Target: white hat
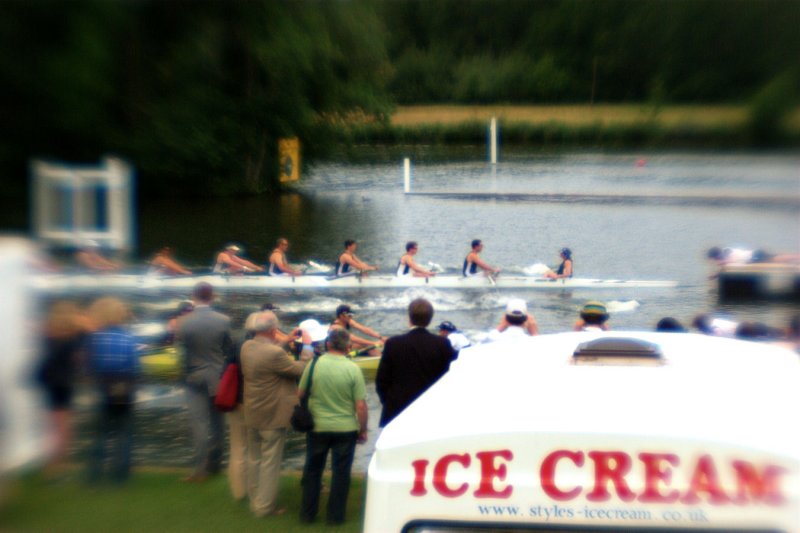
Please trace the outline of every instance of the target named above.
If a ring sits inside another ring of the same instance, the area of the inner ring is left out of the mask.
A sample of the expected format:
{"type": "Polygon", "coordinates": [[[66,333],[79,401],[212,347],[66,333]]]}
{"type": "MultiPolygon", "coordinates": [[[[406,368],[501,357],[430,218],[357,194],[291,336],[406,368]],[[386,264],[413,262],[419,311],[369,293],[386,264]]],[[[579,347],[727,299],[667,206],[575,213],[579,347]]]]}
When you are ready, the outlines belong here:
{"type": "Polygon", "coordinates": [[[513,298],[508,301],[506,308],[506,314],[508,315],[523,316],[527,315],[527,306],[524,300],[516,298],[513,298]]]}
{"type": "Polygon", "coordinates": [[[307,332],[311,337],[311,342],[317,342],[325,340],[328,334],[328,327],[321,325],[316,319],[306,319],[297,326],[302,330],[307,332]]]}
{"type": "Polygon", "coordinates": [[[241,250],[241,248],[235,244],[231,243],[225,247],[226,250],[230,250],[235,251],[237,252],[241,250]]]}

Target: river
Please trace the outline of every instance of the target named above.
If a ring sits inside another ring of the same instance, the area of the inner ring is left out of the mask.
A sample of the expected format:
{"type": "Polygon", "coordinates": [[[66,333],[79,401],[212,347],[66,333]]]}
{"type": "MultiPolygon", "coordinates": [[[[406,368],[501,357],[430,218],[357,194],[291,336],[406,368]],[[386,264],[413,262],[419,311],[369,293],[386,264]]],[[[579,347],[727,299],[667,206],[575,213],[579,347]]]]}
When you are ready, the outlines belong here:
{"type": "MultiPolygon", "coordinates": [[[[149,200],[138,205],[139,259],[143,259],[162,245],[173,246],[178,259],[196,268],[209,266],[216,251],[231,240],[243,245],[247,257],[263,263],[279,235],[290,239],[289,260],[298,263],[313,261],[332,266],[346,238],[359,241],[358,256],[388,272],[393,271],[407,241],[418,240],[420,264],[434,263],[454,272],[459,269],[472,239],[479,238],[486,243],[482,258],[509,273],[520,273],[539,263],[557,266],[559,250],[566,245],[573,250],[576,277],[678,281],[677,288],[551,291],[477,291],[395,290],[321,294],[281,291],[268,294],[222,294],[217,305],[240,326],[247,314],[268,300],[278,304],[282,321],[289,327],[310,316],[328,324],[335,306],[345,301],[353,306],[358,320],[386,334],[401,333],[407,326],[405,307],[417,295],[430,299],[437,311],[433,321],[450,320],[474,338],[497,324],[508,297],[524,297],[543,334],[571,329],[582,303],[594,298],[608,303],[612,329],[649,330],[663,316],[674,316],[688,326],[697,313],[715,311],[739,320],[757,320],[782,328],[800,308],[797,304],[776,302],[720,304],[708,277],[712,270],[704,259],[708,247],[738,245],[774,251],[799,251],[800,222],[797,204],[767,207],[757,202],[732,205],[712,200],[719,194],[764,194],[800,199],[800,158],[799,154],[683,153],[603,153],[583,152],[561,154],[510,154],[495,166],[479,160],[414,163],[412,186],[415,191],[458,191],[566,194],[568,198],[555,202],[476,197],[450,198],[403,195],[402,161],[383,164],[319,164],[292,192],[276,198],[192,199],[149,200]],[[697,194],[707,198],[707,202],[631,202],[626,194],[697,194]],[[602,202],[584,195],[609,194],[602,202]]],[[[173,417],[183,417],[177,392],[169,388],[149,391],[157,396],[143,404],[139,420],[142,436],[137,454],[141,462],[185,465],[188,458],[187,426],[173,417]]],[[[153,299],[151,295],[131,296],[139,322],[157,322],[188,293],[175,292],[153,299]]],[[[295,437],[288,451],[290,466],[300,466],[302,443],[295,437]]],[[[374,438],[360,450],[356,467],[364,469],[374,442],[374,438]]],[[[380,407],[371,385],[369,402],[373,430],[380,407]]]]}

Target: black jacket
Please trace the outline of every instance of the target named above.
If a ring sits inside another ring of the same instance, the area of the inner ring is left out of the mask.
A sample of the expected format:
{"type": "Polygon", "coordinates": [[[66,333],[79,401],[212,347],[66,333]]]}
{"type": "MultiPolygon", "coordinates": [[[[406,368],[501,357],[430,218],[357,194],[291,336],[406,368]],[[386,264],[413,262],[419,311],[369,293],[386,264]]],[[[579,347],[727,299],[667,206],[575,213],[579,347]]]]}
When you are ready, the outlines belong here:
{"type": "Polygon", "coordinates": [[[383,406],[380,422],[381,427],[385,426],[442,376],[448,371],[450,363],[455,358],[456,354],[447,338],[432,334],[423,328],[415,328],[405,334],[393,337],[386,342],[376,376],[376,389],[383,406]]]}

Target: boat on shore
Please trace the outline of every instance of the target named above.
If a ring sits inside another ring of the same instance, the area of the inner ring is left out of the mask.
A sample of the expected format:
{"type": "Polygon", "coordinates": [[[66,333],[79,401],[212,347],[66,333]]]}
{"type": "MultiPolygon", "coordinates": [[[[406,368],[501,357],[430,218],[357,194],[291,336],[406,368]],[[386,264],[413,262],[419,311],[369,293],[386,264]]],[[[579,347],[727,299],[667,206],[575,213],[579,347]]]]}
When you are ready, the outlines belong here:
{"type": "Polygon", "coordinates": [[[344,290],[408,288],[429,288],[453,290],[516,289],[550,290],[579,289],[672,288],[677,287],[677,281],[659,280],[630,280],[583,278],[550,279],[541,277],[523,275],[490,277],[486,276],[465,277],[457,275],[441,275],[429,278],[403,277],[388,275],[373,275],[333,277],[323,275],[287,276],[245,275],[225,275],[173,276],[167,277],[142,274],[45,274],[31,277],[31,284],[37,290],[49,293],[105,291],[138,291],[189,290],[199,282],[207,282],[218,290],[228,291],[245,290],[250,291],[283,289],[292,290],[344,290]]]}

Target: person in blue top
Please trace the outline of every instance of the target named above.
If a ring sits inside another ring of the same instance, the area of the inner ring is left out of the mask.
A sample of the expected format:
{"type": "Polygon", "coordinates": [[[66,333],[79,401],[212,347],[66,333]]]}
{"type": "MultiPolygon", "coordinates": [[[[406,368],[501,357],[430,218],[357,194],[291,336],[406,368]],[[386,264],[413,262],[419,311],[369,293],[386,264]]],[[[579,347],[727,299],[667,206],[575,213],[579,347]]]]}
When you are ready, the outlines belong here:
{"type": "Polygon", "coordinates": [[[481,274],[488,276],[497,275],[501,270],[492,266],[482,260],[479,256],[480,253],[483,249],[483,245],[481,239],[476,239],[471,242],[471,251],[466,257],[462,269],[462,273],[464,277],[472,277],[481,274]]]}
{"type": "Polygon", "coordinates": [[[406,254],[402,256],[398,264],[398,267],[396,275],[399,277],[403,277],[407,276],[428,278],[436,275],[436,273],[425,269],[420,266],[413,260],[418,251],[418,244],[414,241],[409,241],[406,245],[406,254]]]}
{"type": "Polygon", "coordinates": [[[565,247],[561,249],[560,254],[559,254],[562,261],[558,268],[555,271],[549,270],[543,276],[550,279],[556,279],[571,278],[573,275],[573,266],[572,253],[570,249],[565,247]]]}
{"type": "Polygon", "coordinates": [[[140,370],[135,337],[124,327],[130,316],[128,305],[116,298],[106,297],[94,301],[88,312],[97,329],[89,335],[88,342],[89,366],[96,385],[100,402],[95,423],[95,433],[88,461],[88,481],[95,482],[103,478],[108,438],[114,438],[114,449],[108,454],[111,459],[109,475],[113,482],[122,483],[130,476],[131,454],[133,442],[133,406],[136,380],[140,370]]]}
{"type": "Polygon", "coordinates": [[[339,277],[354,275],[371,271],[378,270],[377,266],[370,265],[360,260],[355,254],[358,244],[355,240],[348,239],[344,243],[345,250],[340,256],[336,264],[336,276],[339,277]]]}

